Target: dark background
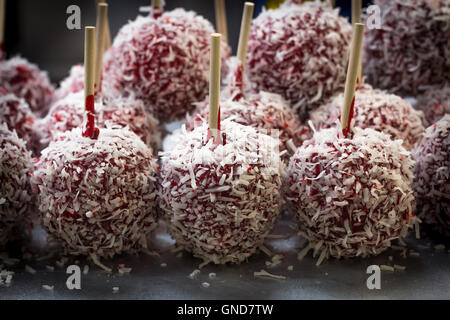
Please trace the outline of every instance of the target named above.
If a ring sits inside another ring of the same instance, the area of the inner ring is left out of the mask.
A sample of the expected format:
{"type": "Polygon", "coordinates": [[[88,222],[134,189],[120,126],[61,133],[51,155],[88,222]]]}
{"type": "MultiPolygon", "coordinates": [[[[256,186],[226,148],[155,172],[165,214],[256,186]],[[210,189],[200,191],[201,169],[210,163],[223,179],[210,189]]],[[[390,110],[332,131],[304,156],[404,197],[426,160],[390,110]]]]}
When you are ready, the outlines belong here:
{"type": "MultiPolygon", "coordinates": [[[[68,30],[66,26],[67,15],[66,10],[69,5],[75,4],[81,7],[81,19],[82,27],[89,25],[95,25],[95,0],[6,0],[6,19],[5,42],[8,57],[18,54],[37,64],[44,70],[48,71],[53,82],[57,82],[66,76],[70,68],[74,64],[83,62],[83,46],[84,30],[68,30]]],[[[116,34],[122,25],[136,18],[139,12],[139,7],[149,5],[151,0],[109,0],[109,17],[112,36],[116,34]]],[[[226,0],[229,42],[235,53],[238,40],[244,0],[226,0]]],[[[166,0],[165,10],[170,10],[177,7],[182,7],[186,9],[195,11],[209,20],[215,25],[214,10],[214,0],[166,0]]],[[[341,9],[341,14],[345,16],[350,15],[351,0],[339,0],[335,2],[341,9]]],[[[255,17],[259,12],[266,0],[255,0],[256,7],[255,17]]]]}

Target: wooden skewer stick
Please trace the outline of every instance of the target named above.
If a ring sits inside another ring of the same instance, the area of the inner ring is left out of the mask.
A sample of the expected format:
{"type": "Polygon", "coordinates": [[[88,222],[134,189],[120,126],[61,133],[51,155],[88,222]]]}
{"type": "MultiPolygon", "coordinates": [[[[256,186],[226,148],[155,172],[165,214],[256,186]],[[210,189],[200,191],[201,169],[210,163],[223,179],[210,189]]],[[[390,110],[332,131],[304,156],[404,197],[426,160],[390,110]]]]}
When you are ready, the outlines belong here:
{"type": "MultiPolygon", "coordinates": [[[[358,23],[362,23],[362,0],[352,0],[352,24],[358,23]]],[[[358,67],[358,83],[362,83],[362,58],[359,62],[358,67]]]]}
{"type": "Polygon", "coordinates": [[[95,86],[98,92],[101,92],[102,86],[101,82],[102,82],[103,57],[104,51],[100,49],[104,47],[106,31],[106,23],[108,12],[108,5],[105,3],[99,3],[97,9],[97,20],[96,22],[97,26],[96,31],[97,29],[96,40],[96,49],[97,47],[95,58],[95,86]]]}
{"type": "Polygon", "coordinates": [[[0,62],[4,56],[4,42],[5,24],[5,16],[6,4],[6,0],[0,0],[0,62]]]}
{"type": "Polygon", "coordinates": [[[245,2],[244,7],[243,15],[241,25],[239,41],[237,55],[238,59],[241,61],[243,68],[245,68],[246,60],[247,56],[248,44],[250,33],[253,16],[254,8],[254,3],[249,2],[245,2]]]}
{"type": "Polygon", "coordinates": [[[333,8],[335,8],[336,4],[336,0],[330,0],[330,6],[333,8]]]}
{"type": "Polygon", "coordinates": [[[85,129],[83,131],[83,137],[96,138],[96,132],[98,133],[98,129],[96,130],[95,125],[94,91],[95,83],[95,61],[96,49],[95,44],[96,32],[96,28],[90,26],[85,28],[85,50],[84,55],[85,77],[85,110],[87,114],[87,121],[85,129]]]}
{"type": "Polygon", "coordinates": [[[215,7],[216,27],[218,33],[222,34],[223,38],[226,43],[228,43],[228,37],[227,22],[226,13],[225,0],[215,0],[215,7]]]}
{"type": "Polygon", "coordinates": [[[221,34],[215,33],[211,35],[211,47],[210,70],[210,75],[209,98],[209,128],[213,136],[214,141],[216,139],[220,127],[219,118],[220,120],[219,111],[220,94],[221,60],[221,34]]]}
{"type": "MultiPolygon", "coordinates": [[[[109,49],[110,48],[112,44],[111,35],[111,31],[109,22],[109,18],[107,15],[106,26],[105,42],[104,49],[105,51],[109,49]]],[[[106,3],[106,1],[104,0],[96,0],[96,8],[97,7],[99,3],[106,3]]]]}
{"type": "Polygon", "coordinates": [[[351,116],[354,100],[356,84],[358,69],[358,65],[361,58],[361,53],[364,29],[364,25],[360,23],[356,23],[353,27],[353,34],[351,46],[350,59],[348,68],[346,81],[344,95],[343,107],[341,115],[341,123],[344,135],[347,136],[350,129],[351,116]]]}
{"type": "Polygon", "coordinates": [[[162,10],[163,8],[162,9],[162,4],[161,0],[152,0],[151,2],[151,6],[152,8],[162,10]]]}

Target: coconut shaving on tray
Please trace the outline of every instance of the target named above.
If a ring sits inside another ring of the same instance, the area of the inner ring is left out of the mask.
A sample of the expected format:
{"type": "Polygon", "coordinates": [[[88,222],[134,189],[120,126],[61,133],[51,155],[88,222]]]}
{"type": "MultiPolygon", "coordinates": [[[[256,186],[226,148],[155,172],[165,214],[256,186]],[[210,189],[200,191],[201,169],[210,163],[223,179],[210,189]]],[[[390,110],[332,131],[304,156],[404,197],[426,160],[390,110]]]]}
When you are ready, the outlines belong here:
{"type": "Polygon", "coordinates": [[[413,163],[410,153],[402,147],[401,140],[391,141],[388,135],[369,129],[354,128],[354,133],[352,139],[343,138],[342,129],[338,124],[338,128],[324,129],[315,133],[312,139],[305,142],[292,157],[285,176],[285,194],[291,211],[295,212],[300,232],[310,243],[306,250],[314,249],[314,256],[319,255],[318,265],[326,258],[333,257],[337,258],[362,257],[379,254],[391,246],[391,241],[406,236],[408,231],[419,220],[413,215],[414,201],[412,186],[413,175],[412,171],[413,163]]]}
{"type": "Polygon", "coordinates": [[[291,103],[293,109],[302,120],[306,119],[310,111],[318,107],[334,94],[342,88],[345,81],[346,70],[351,34],[351,26],[345,18],[339,16],[338,9],[332,9],[328,3],[308,2],[297,4],[293,1],[289,0],[278,9],[263,11],[253,22],[249,41],[247,65],[249,79],[257,89],[280,94],[291,103]]]}

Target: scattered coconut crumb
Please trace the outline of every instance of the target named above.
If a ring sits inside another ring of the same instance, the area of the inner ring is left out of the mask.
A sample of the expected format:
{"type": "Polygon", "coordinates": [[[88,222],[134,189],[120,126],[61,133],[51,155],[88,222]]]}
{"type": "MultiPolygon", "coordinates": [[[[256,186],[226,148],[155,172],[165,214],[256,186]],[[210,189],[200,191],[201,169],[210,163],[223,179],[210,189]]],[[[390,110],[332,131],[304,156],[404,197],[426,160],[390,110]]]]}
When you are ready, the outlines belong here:
{"type": "Polygon", "coordinates": [[[263,245],[261,245],[260,248],[260,250],[266,254],[267,256],[272,257],[273,255],[272,251],[265,246],[263,245]]]}
{"type": "Polygon", "coordinates": [[[293,271],[294,267],[291,265],[290,264],[287,268],[288,271],[293,271]]]}
{"type": "Polygon", "coordinates": [[[203,263],[202,263],[197,267],[200,269],[201,269],[207,265],[212,261],[210,260],[204,260],[203,263]]]}
{"type": "Polygon", "coordinates": [[[50,272],[54,272],[55,269],[54,266],[48,265],[46,265],[46,270],[50,272]]]}
{"type": "Polygon", "coordinates": [[[54,256],[55,254],[55,252],[51,252],[47,254],[39,257],[35,259],[37,260],[35,261],[39,261],[37,262],[41,261],[48,260],[54,256]]]}
{"type": "Polygon", "coordinates": [[[313,247],[309,244],[298,253],[297,258],[300,261],[302,261],[304,257],[308,254],[309,250],[313,247]]]}
{"type": "Polygon", "coordinates": [[[114,294],[119,292],[119,289],[121,288],[117,287],[113,287],[112,289],[114,294]]]}
{"type": "Polygon", "coordinates": [[[216,273],[209,273],[209,278],[211,279],[215,279],[216,277],[216,273]]]}
{"type": "Polygon", "coordinates": [[[266,261],[265,263],[267,267],[272,268],[273,268],[281,264],[282,260],[285,257],[282,255],[277,254],[272,257],[271,261],[266,261]]]}
{"type": "Polygon", "coordinates": [[[54,290],[54,286],[46,285],[42,285],[42,287],[43,289],[48,291],[52,291],[54,290]]]}
{"type": "Polygon", "coordinates": [[[167,263],[162,263],[159,265],[163,268],[166,268],[167,267],[167,263]]]}
{"type": "Polygon", "coordinates": [[[393,267],[392,266],[384,265],[380,265],[380,269],[383,271],[388,271],[393,272],[395,271],[393,267]]]}
{"type": "Polygon", "coordinates": [[[289,234],[281,234],[279,235],[269,235],[268,234],[267,239],[285,239],[289,238],[289,234]]]}
{"type": "Polygon", "coordinates": [[[445,249],[445,245],[441,244],[437,244],[439,245],[435,245],[434,248],[436,251],[446,250],[445,249]]]}
{"type": "Polygon", "coordinates": [[[182,258],[183,257],[183,253],[181,252],[180,252],[175,256],[178,258],[182,258]]]}
{"type": "Polygon", "coordinates": [[[393,260],[393,256],[389,256],[388,258],[391,263],[393,260]]]}
{"type": "Polygon", "coordinates": [[[420,257],[420,253],[418,252],[413,251],[408,254],[412,257],[420,257]]]}
{"type": "Polygon", "coordinates": [[[83,268],[83,274],[86,275],[89,273],[89,265],[85,265],[83,268]]]}
{"type": "Polygon", "coordinates": [[[398,271],[403,271],[407,268],[405,266],[401,266],[401,265],[394,264],[394,269],[398,271]]]}
{"type": "Polygon", "coordinates": [[[13,266],[19,263],[20,261],[19,259],[11,258],[5,254],[3,253],[4,254],[0,254],[0,260],[3,261],[4,264],[8,266],[13,266]]]}
{"type": "Polygon", "coordinates": [[[34,275],[35,273],[36,275],[37,271],[28,265],[25,265],[25,271],[29,273],[34,275]]]}
{"type": "Polygon", "coordinates": [[[160,257],[160,254],[159,253],[155,251],[151,251],[147,249],[143,249],[142,252],[144,252],[146,255],[151,256],[160,257]]]}
{"type": "Polygon", "coordinates": [[[254,272],[254,277],[269,278],[280,280],[285,280],[286,278],[285,276],[277,275],[272,274],[268,272],[263,269],[262,270],[258,272],[254,272]]]}
{"type": "Polygon", "coordinates": [[[199,269],[197,269],[193,271],[188,277],[193,280],[196,279],[197,279],[201,272],[199,269]]]}
{"type": "Polygon", "coordinates": [[[204,288],[209,288],[210,286],[211,285],[207,282],[203,282],[202,285],[204,288]]]}

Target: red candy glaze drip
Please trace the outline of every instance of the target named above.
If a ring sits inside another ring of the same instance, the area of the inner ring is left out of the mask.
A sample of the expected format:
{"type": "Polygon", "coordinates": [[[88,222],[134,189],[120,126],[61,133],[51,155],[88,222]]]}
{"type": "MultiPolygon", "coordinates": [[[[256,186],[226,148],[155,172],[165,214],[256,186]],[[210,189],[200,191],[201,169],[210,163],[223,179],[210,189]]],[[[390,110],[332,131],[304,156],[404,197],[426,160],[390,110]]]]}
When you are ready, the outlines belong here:
{"type": "Polygon", "coordinates": [[[353,118],[354,114],[354,110],[355,98],[354,96],[351,104],[350,111],[346,128],[344,129],[343,130],[343,134],[345,138],[347,138],[350,131],[351,122],[353,118]]]}
{"type": "Polygon", "coordinates": [[[94,99],[94,95],[90,95],[86,97],[85,105],[85,109],[87,113],[87,121],[85,129],[82,134],[83,134],[83,137],[88,137],[92,139],[97,139],[99,134],[99,129],[95,127],[95,114],[94,99]]]}

